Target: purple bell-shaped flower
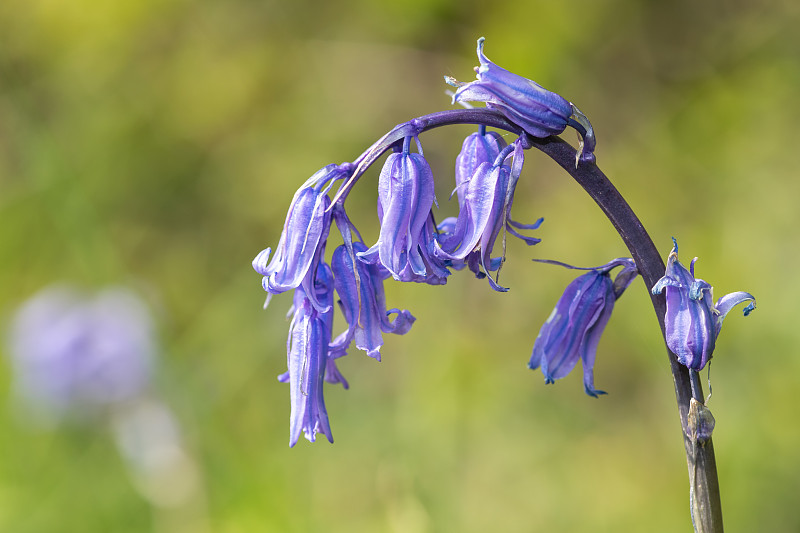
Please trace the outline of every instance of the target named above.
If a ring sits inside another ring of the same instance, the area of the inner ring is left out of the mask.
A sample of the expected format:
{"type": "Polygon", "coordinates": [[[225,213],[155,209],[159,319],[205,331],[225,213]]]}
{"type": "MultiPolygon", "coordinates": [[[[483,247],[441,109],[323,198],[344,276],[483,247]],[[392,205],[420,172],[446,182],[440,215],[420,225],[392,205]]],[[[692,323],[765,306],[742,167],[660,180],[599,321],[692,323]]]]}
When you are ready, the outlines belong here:
{"type": "MultiPolygon", "coordinates": [[[[614,307],[615,302],[638,274],[634,261],[629,258],[618,258],[600,267],[592,268],[569,284],[553,311],[541,329],[535,341],[531,358],[528,365],[531,370],[540,367],[548,384],[566,376],[580,359],[583,367],[585,392],[591,396],[596,397],[606,392],[595,389],[593,371],[598,343],[614,307]],[[619,266],[624,267],[612,282],[610,275],[611,270],[619,266]]],[[[551,261],[542,261],[576,269],[577,267],[551,261]]]]}
{"type": "Polygon", "coordinates": [[[712,293],[713,287],[703,280],[694,278],[694,266],[697,258],[693,258],[688,271],[678,260],[678,242],[673,238],[674,245],[668,257],[665,276],[660,279],[652,289],[652,294],[659,294],[666,289],[666,309],[665,322],[667,346],[677,356],[678,362],[693,370],[701,370],[711,358],[724,318],[733,307],[744,302],[753,302],[743,309],[746,317],[755,307],[755,297],[747,292],[735,292],[722,297],[714,304],[712,293]]]}
{"type": "Polygon", "coordinates": [[[482,51],[485,39],[481,37],[478,41],[477,52],[480,65],[476,68],[477,80],[469,83],[459,82],[450,77],[445,77],[446,82],[458,88],[453,97],[453,102],[476,101],[485,102],[488,108],[497,110],[534,137],[541,138],[562,133],[569,124],[581,134],[581,145],[578,151],[578,158],[588,162],[594,162],[595,139],[593,129],[589,121],[573,104],[557,94],[545,89],[535,82],[504,69],[491,62],[482,51]]]}

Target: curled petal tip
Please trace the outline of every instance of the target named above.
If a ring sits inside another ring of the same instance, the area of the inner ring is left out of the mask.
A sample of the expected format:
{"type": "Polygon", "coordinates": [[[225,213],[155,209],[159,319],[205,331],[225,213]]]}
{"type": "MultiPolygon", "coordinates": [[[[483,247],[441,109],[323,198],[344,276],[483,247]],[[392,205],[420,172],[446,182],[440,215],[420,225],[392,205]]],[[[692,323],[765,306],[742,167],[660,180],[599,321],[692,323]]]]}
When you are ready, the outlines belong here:
{"type": "Polygon", "coordinates": [[[271,248],[267,248],[262,251],[252,260],[252,265],[255,271],[262,275],[268,275],[267,268],[268,263],[271,252],[271,248]]]}
{"type": "MultiPolygon", "coordinates": [[[[479,60],[482,66],[488,60],[485,56],[483,52],[483,48],[485,43],[485,37],[481,36],[477,41],[477,45],[476,49],[479,60]]],[[[476,67],[475,69],[477,73],[480,67],[476,67]]]]}
{"type": "Polygon", "coordinates": [[[592,397],[597,398],[602,395],[606,395],[609,394],[605,391],[593,389],[586,387],[585,390],[586,394],[592,397]]]}
{"type": "Polygon", "coordinates": [[[756,307],[755,302],[753,302],[746,306],[743,311],[744,316],[748,316],[756,307]]]}
{"type": "Polygon", "coordinates": [[[579,147],[576,158],[576,169],[579,161],[583,161],[589,163],[595,163],[595,158],[594,153],[596,142],[592,125],[588,119],[574,104],[570,102],[572,113],[569,117],[569,122],[576,130],[579,134],[579,147]]]}

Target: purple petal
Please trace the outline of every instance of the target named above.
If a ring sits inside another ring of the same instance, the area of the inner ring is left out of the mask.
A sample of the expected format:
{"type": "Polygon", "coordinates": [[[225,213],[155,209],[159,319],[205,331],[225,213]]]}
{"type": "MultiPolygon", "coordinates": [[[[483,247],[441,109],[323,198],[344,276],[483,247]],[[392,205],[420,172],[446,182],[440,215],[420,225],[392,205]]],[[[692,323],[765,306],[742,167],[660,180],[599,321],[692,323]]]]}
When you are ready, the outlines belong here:
{"type": "MultiPolygon", "coordinates": [[[[330,228],[331,216],[329,209],[330,203],[327,193],[335,180],[343,178],[346,172],[335,165],[329,165],[316,173],[297,191],[291,203],[279,242],[272,260],[267,263],[271,249],[263,250],[253,261],[253,268],[264,276],[263,287],[272,294],[278,294],[298,287],[313,269],[312,265],[318,262],[330,228]]],[[[306,287],[307,292],[314,300],[314,292],[306,287]]]]}
{"type": "MultiPolygon", "coordinates": [[[[583,366],[585,391],[589,395],[595,397],[606,392],[595,389],[593,371],[598,343],[613,310],[615,300],[614,285],[611,281],[609,271],[613,266],[606,270],[594,269],[578,277],[569,284],[550,316],[542,327],[536,339],[528,367],[534,369],[541,367],[547,383],[552,383],[557,379],[564,377],[572,370],[580,357],[583,366]]],[[[614,260],[610,265],[621,260],[614,260]]]]}
{"type": "Polygon", "coordinates": [[[687,270],[678,260],[677,243],[673,238],[674,246],[668,257],[665,276],[659,280],[652,289],[653,295],[666,291],[665,335],[667,346],[676,355],[679,362],[690,369],[699,370],[705,367],[714,350],[717,331],[715,331],[715,320],[710,285],[702,280],[695,280],[693,273],[694,261],[692,261],[692,271],[687,270]]]}
{"type": "Polygon", "coordinates": [[[459,193],[459,209],[463,209],[464,197],[464,192],[467,184],[482,163],[492,163],[507,145],[504,139],[496,132],[477,132],[468,136],[463,143],[462,148],[456,159],[455,175],[456,179],[456,189],[459,193]]]}
{"type": "Polygon", "coordinates": [[[518,238],[524,242],[529,246],[537,244],[541,242],[541,239],[535,237],[531,237],[527,236],[521,234],[515,230],[513,228],[510,224],[506,224],[506,229],[510,234],[518,238]]]}
{"type": "Polygon", "coordinates": [[[715,306],[716,314],[715,335],[719,335],[724,318],[733,307],[745,302],[753,302],[744,309],[744,316],[748,316],[751,311],[755,308],[755,297],[747,292],[740,291],[725,295],[718,300],[715,306]]]}
{"type": "Polygon", "coordinates": [[[677,357],[680,363],[694,370],[701,370],[710,358],[715,344],[715,337],[713,327],[714,323],[710,308],[702,301],[698,302],[689,298],[688,291],[673,287],[667,287],[666,298],[667,303],[665,321],[667,345],[677,357]]]}
{"type": "Polygon", "coordinates": [[[349,384],[339,370],[336,364],[335,358],[331,357],[328,357],[326,365],[325,377],[325,381],[332,384],[342,384],[344,389],[349,389],[349,384]]]}
{"type": "Polygon", "coordinates": [[[493,214],[497,217],[498,208],[496,204],[502,205],[505,197],[505,191],[502,186],[506,183],[506,177],[510,169],[504,165],[496,167],[488,163],[482,163],[478,168],[468,183],[465,191],[463,208],[459,211],[459,215],[453,233],[453,238],[447,242],[451,244],[457,241],[456,246],[450,253],[440,248],[436,252],[437,256],[448,259],[465,259],[477,246],[490,223],[490,218],[493,214]]]}
{"type": "Polygon", "coordinates": [[[508,224],[513,227],[519,229],[527,229],[534,230],[539,228],[544,221],[544,218],[540,218],[532,224],[523,224],[512,220],[509,216],[508,220],[508,224]]]}
{"type": "MultiPolygon", "coordinates": [[[[397,311],[398,317],[392,322],[387,315],[383,283],[384,276],[379,267],[355,260],[355,269],[353,260],[345,246],[340,246],[333,252],[332,265],[335,278],[335,286],[340,298],[342,309],[349,327],[345,337],[340,336],[335,343],[337,350],[340,345],[347,345],[353,337],[357,348],[366,351],[368,355],[380,361],[380,349],[383,344],[382,333],[406,333],[415,319],[408,311],[397,311]]],[[[353,245],[353,252],[363,252],[366,247],[360,242],[353,245]]]]}
{"type": "MultiPolygon", "coordinates": [[[[329,441],[333,441],[323,394],[323,386],[326,370],[329,366],[329,349],[333,319],[332,302],[333,279],[330,268],[322,262],[315,277],[316,298],[329,310],[322,312],[315,307],[301,288],[295,289],[295,314],[292,321],[287,354],[288,378],[290,385],[291,410],[290,419],[290,446],[294,446],[302,433],[313,443],[317,433],[324,433],[329,441]]],[[[332,377],[333,380],[343,379],[338,373],[332,377]]],[[[285,380],[285,375],[278,378],[285,380]]]]}
{"type": "Polygon", "coordinates": [[[614,307],[614,301],[615,299],[613,287],[607,287],[606,304],[596,321],[588,330],[584,339],[581,345],[581,358],[584,374],[584,385],[586,394],[596,398],[599,395],[606,394],[606,392],[594,388],[594,380],[593,369],[596,357],[596,353],[600,338],[609,320],[614,307]]]}
{"type": "Polygon", "coordinates": [[[559,335],[553,338],[552,351],[542,364],[542,370],[546,377],[553,379],[558,379],[567,375],[573,368],[579,357],[579,350],[589,328],[595,324],[607,304],[607,286],[611,284],[607,276],[591,272],[583,275],[573,282],[573,292],[568,288],[563,297],[571,297],[564,320],[555,331],[559,335]]]}
{"type": "Polygon", "coordinates": [[[381,221],[380,235],[375,247],[359,255],[363,259],[375,263],[375,251],[380,262],[397,279],[416,277],[424,277],[427,273],[425,262],[419,249],[422,237],[422,233],[434,202],[434,182],[430,167],[420,154],[405,152],[390,154],[383,168],[379,180],[379,217],[381,221]]]}

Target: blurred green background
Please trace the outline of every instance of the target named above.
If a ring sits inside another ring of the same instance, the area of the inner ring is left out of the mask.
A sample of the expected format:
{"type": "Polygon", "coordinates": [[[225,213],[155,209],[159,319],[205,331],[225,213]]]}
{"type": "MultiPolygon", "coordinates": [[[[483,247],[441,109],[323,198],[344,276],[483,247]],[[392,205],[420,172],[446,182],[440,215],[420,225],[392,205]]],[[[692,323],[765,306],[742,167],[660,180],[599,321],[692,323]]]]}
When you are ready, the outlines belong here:
{"type": "MultiPolygon", "coordinates": [[[[352,160],[397,122],[450,107],[441,75],[471,80],[476,38],[485,35],[488,58],[575,101],[596,127],[598,163],[627,198],[666,257],[675,235],[685,264],[698,254],[697,272],[722,294],[744,289],[758,296],[759,310],[745,320],[738,309],[727,318],[712,364],[714,433],[727,531],[800,531],[800,450],[797,282],[800,181],[797,166],[800,4],[788,0],[691,2],[607,1],[496,3],[446,0],[313,2],[164,0],[5,0],[0,6],[0,310],[7,321],[21,301],[56,280],[92,287],[125,283],[146,295],[158,318],[162,350],[157,389],[181,420],[186,441],[201,469],[211,529],[216,532],[689,531],[688,478],[668,363],[643,283],[637,281],[618,305],[598,350],[595,384],[610,394],[596,401],[584,395],[579,371],[550,387],[526,367],[534,337],[574,272],[530,262],[534,256],[593,266],[627,253],[609,223],[575,183],[541,154],[530,152],[517,194],[516,219],[546,218],[535,249],[511,241],[502,280],[512,291],[501,295],[463,271],[443,287],[387,284],[389,305],[409,309],[419,319],[406,337],[387,336],[381,364],[354,350],[340,365],[352,388],[326,387],[326,398],[336,443],[288,445],[289,389],[274,378],[285,369],[288,295],[261,311],[264,294],[249,261],[262,249],[276,244],[293,191],[320,166],[352,160]]],[[[0,532],[133,532],[166,530],[131,484],[107,428],[82,425],[45,431],[29,427],[14,408],[9,360],[1,358],[0,376],[0,532]]],[[[447,128],[421,137],[436,176],[442,216],[454,214],[452,162],[469,128],[447,128]]],[[[347,202],[367,241],[377,238],[374,168],[347,202]]]]}

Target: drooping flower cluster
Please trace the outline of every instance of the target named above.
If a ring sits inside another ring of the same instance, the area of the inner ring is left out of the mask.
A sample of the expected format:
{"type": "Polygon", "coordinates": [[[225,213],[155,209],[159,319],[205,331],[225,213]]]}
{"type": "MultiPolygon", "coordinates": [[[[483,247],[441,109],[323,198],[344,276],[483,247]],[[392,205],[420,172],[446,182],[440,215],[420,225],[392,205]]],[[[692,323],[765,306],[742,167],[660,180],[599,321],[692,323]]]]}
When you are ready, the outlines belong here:
{"type": "MultiPolygon", "coordinates": [[[[346,355],[351,344],[379,361],[385,333],[407,334],[416,318],[407,310],[387,309],[383,283],[388,279],[432,285],[444,285],[453,271],[468,269],[479,278],[486,277],[493,290],[505,292],[497,277],[505,259],[506,238],[509,233],[531,246],[541,241],[519,231],[539,229],[543,219],[525,225],[511,218],[515,190],[524,165],[524,150],[530,146],[530,137],[545,137],[563,132],[570,125],[582,136],[575,163],[593,163],[595,142],[591,124],[571,102],[527,79],[500,68],[485,58],[482,38],[478,42],[477,81],[465,84],[446,77],[447,82],[458,87],[453,102],[484,101],[495,120],[509,120],[519,136],[510,143],[484,125],[466,138],[456,160],[454,193],[458,198],[458,215],[435,223],[433,208],[437,207],[433,171],[424,156],[419,138],[432,114],[395,127],[353,163],[326,166],[311,177],[294,195],[274,257],[268,247],[252,261],[269,296],[294,290],[287,358],[288,371],[278,378],[291,386],[290,447],[304,434],[312,443],[320,432],[333,441],[323,395],[323,382],[348,384],[335,362],[346,355]],[[351,186],[388,149],[392,149],[378,178],[377,212],[380,228],[377,241],[369,247],[344,211],[344,202],[351,186]],[[334,221],[343,240],[327,263],[324,255],[330,230],[334,221]],[[333,337],[333,313],[336,300],[348,325],[343,332],[333,337]],[[329,195],[336,183],[340,187],[332,200],[329,195]],[[503,251],[494,251],[500,238],[503,251]]],[[[594,388],[593,369],[598,343],[616,302],[638,273],[633,259],[621,258],[588,270],[569,285],[535,341],[529,368],[541,368],[547,384],[568,374],[581,359],[586,393],[595,397],[605,393],[594,388]],[[610,273],[617,267],[623,267],[613,282],[610,273]]],[[[704,311],[717,334],[722,318],[734,299],[722,299],[715,310],[708,304],[704,311]]],[[[693,284],[689,296],[668,307],[668,311],[711,295],[693,284]]],[[[672,267],[680,283],[686,283],[671,261],[665,279],[655,288],[671,290],[677,286],[670,276],[672,267]]],[[[690,308],[693,329],[697,313],[690,308]]],[[[673,319],[684,330],[683,318],[673,319]]]]}
{"type": "MultiPolygon", "coordinates": [[[[368,248],[338,201],[334,204],[328,195],[335,183],[347,181],[357,169],[357,164],[328,165],[313,175],[294,195],[274,257],[268,247],[256,256],[252,267],[263,276],[263,286],[270,296],[294,289],[292,320],[287,348],[288,371],[278,378],[291,384],[290,446],[295,444],[302,433],[312,442],[318,432],[333,440],[323,396],[323,381],[349,386],[334,362],[346,354],[351,343],[379,361],[384,333],[406,334],[416,319],[408,310],[387,309],[383,284],[390,277],[398,281],[443,285],[452,272],[467,267],[480,278],[499,270],[504,253],[492,258],[495,240],[506,231],[532,245],[540,239],[523,236],[515,230],[538,228],[542,221],[525,225],[510,219],[514,190],[524,161],[522,144],[519,140],[507,146],[499,134],[482,129],[468,137],[456,163],[456,187],[460,208],[458,217],[446,219],[437,228],[432,210],[436,203],[433,173],[414,134],[406,136],[396,152],[389,155],[380,174],[378,186],[378,217],[381,229],[376,243],[368,248]],[[328,265],[324,256],[327,240],[334,221],[344,242],[335,249],[328,265]],[[346,330],[333,338],[334,291],[347,324],[346,330]],[[410,150],[414,141],[418,151],[410,150]]],[[[507,291],[490,277],[490,285],[498,291],[507,291]]]]}
{"type": "Polygon", "coordinates": [[[746,302],[752,302],[743,310],[746,317],[755,307],[755,296],[743,291],[728,294],[713,302],[713,287],[705,281],[694,277],[694,265],[698,258],[693,258],[688,271],[678,260],[678,243],[673,237],[673,248],[668,257],[665,275],[652,287],[652,294],[659,294],[666,289],[666,307],[665,324],[667,345],[681,364],[693,370],[702,370],[711,358],[725,317],[730,310],[737,305],[746,302]]]}
{"type": "MultiPolygon", "coordinates": [[[[294,195],[276,251],[267,248],[254,259],[253,268],[262,275],[268,303],[272,296],[294,289],[291,327],[287,345],[288,371],[278,378],[291,384],[290,446],[295,444],[302,432],[312,442],[318,432],[333,440],[323,397],[323,381],[349,386],[336,365],[336,359],[346,355],[351,343],[379,361],[384,333],[406,334],[416,319],[407,310],[387,309],[382,283],[390,277],[398,281],[443,285],[454,270],[470,269],[478,278],[487,277],[491,288],[501,292],[508,290],[498,283],[498,274],[505,259],[506,234],[518,237],[531,246],[541,240],[521,234],[520,230],[537,230],[544,219],[525,225],[510,218],[515,189],[524,164],[525,134],[509,145],[497,132],[487,132],[483,125],[465,140],[456,161],[454,194],[458,196],[459,216],[447,218],[436,225],[432,209],[438,205],[435,195],[433,172],[423,154],[418,137],[422,128],[415,120],[391,130],[403,134],[379,149],[392,148],[378,179],[378,216],[380,230],[377,242],[368,247],[344,211],[343,202],[350,185],[365,171],[375,146],[353,163],[328,165],[309,178],[294,195]],[[331,223],[335,222],[344,243],[335,249],[329,265],[324,257],[331,223]],[[333,306],[336,298],[347,323],[345,331],[333,338],[333,306]],[[342,184],[333,200],[328,195],[336,183],[342,184]],[[495,253],[495,244],[502,234],[502,252],[495,253]]],[[[590,123],[571,103],[532,82],[495,66],[483,55],[483,39],[478,40],[478,81],[469,84],[447,81],[460,87],[453,101],[484,101],[520,127],[520,131],[539,137],[558,134],[571,124],[583,135],[580,152],[584,161],[593,161],[594,139],[590,123]]]]}

